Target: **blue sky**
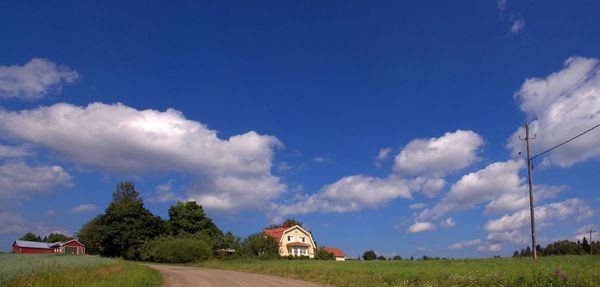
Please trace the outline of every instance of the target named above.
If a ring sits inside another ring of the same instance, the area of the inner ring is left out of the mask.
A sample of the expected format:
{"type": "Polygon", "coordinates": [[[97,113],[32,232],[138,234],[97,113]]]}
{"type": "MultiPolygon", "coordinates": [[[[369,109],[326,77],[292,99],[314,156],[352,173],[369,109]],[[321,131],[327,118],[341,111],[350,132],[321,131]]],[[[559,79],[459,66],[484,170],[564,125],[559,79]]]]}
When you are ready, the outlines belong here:
{"type": "MultiPolygon", "coordinates": [[[[222,229],[243,237],[285,217],[296,217],[314,232],[318,244],[339,247],[354,257],[371,248],[384,255],[475,257],[507,255],[529,243],[524,154],[520,128],[529,120],[537,137],[532,146],[535,154],[600,123],[599,27],[596,12],[600,6],[592,1],[418,1],[414,3],[358,1],[264,2],[143,3],[14,1],[0,4],[0,189],[0,250],[9,250],[11,242],[27,231],[73,233],[105,208],[118,181],[133,180],[151,211],[166,218],[168,207],[177,200],[198,200],[222,229]]],[[[600,201],[594,174],[600,169],[600,130],[596,130],[536,161],[534,173],[539,240],[544,244],[560,238],[575,239],[585,227],[600,225],[597,215],[600,201]]]]}

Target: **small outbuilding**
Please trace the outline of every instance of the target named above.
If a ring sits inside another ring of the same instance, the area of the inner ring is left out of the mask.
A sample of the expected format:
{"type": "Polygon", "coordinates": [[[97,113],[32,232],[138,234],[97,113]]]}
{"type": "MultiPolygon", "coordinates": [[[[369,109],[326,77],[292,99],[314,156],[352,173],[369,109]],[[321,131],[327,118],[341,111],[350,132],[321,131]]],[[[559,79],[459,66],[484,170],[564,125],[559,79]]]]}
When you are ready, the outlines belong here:
{"type": "Polygon", "coordinates": [[[344,261],[346,260],[346,256],[344,252],[338,248],[326,247],[321,247],[320,249],[330,253],[334,255],[336,261],[344,261]]]}
{"type": "Polygon", "coordinates": [[[56,242],[52,243],[18,240],[14,241],[12,247],[12,252],[20,254],[86,254],[86,250],[84,245],[78,241],[74,239],[64,242],[56,242]]]}

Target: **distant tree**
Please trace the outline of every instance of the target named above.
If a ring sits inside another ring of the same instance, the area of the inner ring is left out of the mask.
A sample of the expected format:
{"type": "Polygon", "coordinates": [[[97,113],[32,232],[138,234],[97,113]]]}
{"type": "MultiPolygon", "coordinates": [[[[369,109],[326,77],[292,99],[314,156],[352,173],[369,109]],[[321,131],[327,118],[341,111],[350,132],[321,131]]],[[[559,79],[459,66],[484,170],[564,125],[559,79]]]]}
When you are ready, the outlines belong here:
{"type": "Polygon", "coordinates": [[[303,227],[303,224],[295,219],[291,218],[288,218],[283,222],[282,227],[291,227],[297,225],[301,227],[303,227]]]}
{"type": "Polygon", "coordinates": [[[152,239],[164,232],[164,224],[161,218],[153,215],[149,210],[144,207],[143,202],[133,184],[129,182],[121,182],[117,187],[111,202],[103,214],[84,225],[78,234],[85,241],[89,240],[93,244],[97,244],[97,246],[92,246],[92,250],[97,251],[100,255],[112,257],[122,257],[128,259],[140,259],[139,249],[145,241],[152,239]],[[96,234],[90,234],[91,231],[96,234]]]}
{"type": "Polygon", "coordinates": [[[261,232],[250,235],[243,241],[242,246],[242,250],[245,255],[249,256],[253,256],[269,258],[273,258],[279,256],[279,242],[272,237],[261,232]]]}
{"type": "Polygon", "coordinates": [[[83,225],[79,231],[75,235],[81,243],[86,246],[86,252],[89,254],[100,254],[100,250],[102,249],[102,235],[101,231],[102,227],[102,221],[103,215],[99,215],[94,218],[88,222],[83,225]]]}
{"type": "Polygon", "coordinates": [[[385,256],[381,255],[377,257],[377,260],[382,260],[383,261],[387,260],[385,256]]]}
{"type": "Polygon", "coordinates": [[[362,258],[367,261],[372,260],[376,260],[377,258],[377,256],[374,250],[369,250],[364,252],[362,258]]]}
{"type": "Polygon", "coordinates": [[[52,243],[57,242],[65,242],[70,240],[74,238],[72,237],[70,237],[60,233],[51,233],[45,238],[44,242],[52,243]]]}
{"type": "Polygon", "coordinates": [[[414,261],[414,257],[412,255],[410,258],[411,261],[414,261]]]}
{"type": "Polygon", "coordinates": [[[519,257],[520,257],[519,251],[517,250],[515,250],[512,257],[514,258],[519,257]]]}
{"type": "Polygon", "coordinates": [[[230,249],[238,251],[240,250],[242,242],[241,238],[238,237],[234,235],[230,232],[227,232],[224,236],[222,247],[224,249],[230,249]]]}
{"type": "Polygon", "coordinates": [[[223,242],[224,238],[222,232],[205,213],[202,207],[192,200],[187,202],[178,202],[168,209],[169,219],[166,224],[167,233],[174,236],[189,235],[200,233],[206,234],[211,240],[210,245],[215,249],[219,249],[223,248],[223,242]]]}
{"type": "Polygon", "coordinates": [[[320,260],[333,260],[335,259],[335,255],[334,254],[323,249],[317,249],[317,250],[315,253],[315,259],[320,260]]]}
{"type": "Polygon", "coordinates": [[[19,240],[28,241],[34,241],[41,242],[41,238],[38,236],[37,236],[31,232],[28,232],[22,236],[19,240]]]}
{"type": "Polygon", "coordinates": [[[590,248],[590,244],[588,242],[587,238],[585,237],[584,236],[582,241],[581,246],[583,250],[586,254],[589,254],[590,248]]]}
{"type": "Polygon", "coordinates": [[[402,260],[403,259],[400,255],[396,255],[391,259],[394,260],[402,260]]]}

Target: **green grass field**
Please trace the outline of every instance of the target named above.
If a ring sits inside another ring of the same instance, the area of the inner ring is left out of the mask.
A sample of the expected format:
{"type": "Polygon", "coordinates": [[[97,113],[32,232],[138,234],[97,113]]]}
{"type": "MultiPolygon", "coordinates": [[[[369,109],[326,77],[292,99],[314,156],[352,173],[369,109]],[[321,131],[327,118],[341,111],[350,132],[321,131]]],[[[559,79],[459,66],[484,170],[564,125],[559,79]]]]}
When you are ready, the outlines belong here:
{"type": "Polygon", "coordinates": [[[203,267],[235,270],[276,275],[324,283],[336,286],[600,286],[600,256],[556,256],[554,257],[543,257],[534,264],[528,259],[515,259],[509,258],[430,261],[349,261],[343,262],[304,260],[230,260],[218,261],[214,260],[196,264],[203,267]]]}
{"type": "Polygon", "coordinates": [[[75,286],[104,286],[109,287],[116,286],[159,286],[162,281],[160,274],[156,271],[147,267],[124,261],[94,256],[80,256],[45,254],[0,254],[0,286],[75,286]]]}

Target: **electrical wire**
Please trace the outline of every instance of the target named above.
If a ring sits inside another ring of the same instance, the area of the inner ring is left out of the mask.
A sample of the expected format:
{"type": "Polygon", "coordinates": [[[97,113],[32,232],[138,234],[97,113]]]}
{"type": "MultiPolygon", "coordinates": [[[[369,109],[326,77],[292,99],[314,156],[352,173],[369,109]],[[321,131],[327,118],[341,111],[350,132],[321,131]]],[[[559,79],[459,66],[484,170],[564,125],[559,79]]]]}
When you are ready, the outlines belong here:
{"type": "Polygon", "coordinates": [[[599,127],[600,127],[600,123],[591,128],[582,132],[575,136],[557,145],[553,146],[553,147],[542,152],[530,158],[532,160],[543,155],[552,151],[557,148],[566,144],[578,138],[595,129],[599,127]]]}

